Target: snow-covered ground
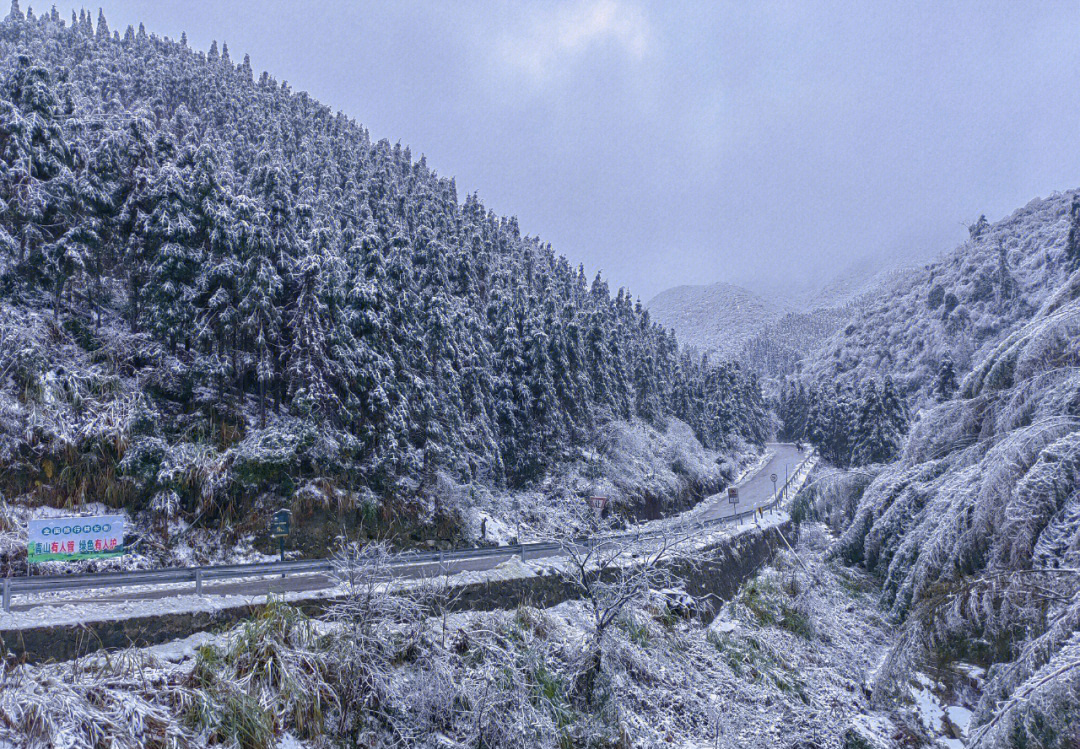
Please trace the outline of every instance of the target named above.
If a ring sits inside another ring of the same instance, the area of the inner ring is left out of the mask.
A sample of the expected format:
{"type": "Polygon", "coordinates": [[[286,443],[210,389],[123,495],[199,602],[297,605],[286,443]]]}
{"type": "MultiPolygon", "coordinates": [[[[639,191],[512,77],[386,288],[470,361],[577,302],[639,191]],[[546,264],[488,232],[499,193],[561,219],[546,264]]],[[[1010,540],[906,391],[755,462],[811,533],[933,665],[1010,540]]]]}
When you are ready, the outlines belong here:
{"type": "Polygon", "coordinates": [[[474,541],[501,544],[515,542],[520,531],[523,542],[565,532],[581,521],[579,507],[588,496],[606,496],[613,511],[630,516],[639,515],[647,504],[666,515],[692,506],[702,496],[732,482],[741,481],[768,462],[770,452],[744,444],[729,457],[703,447],[685,423],[671,418],[663,431],[640,421],[613,421],[600,428],[600,442],[594,449],[582,450],[580,455],[532,489],[518,491],[495,491],[481,487],[445,486],[445,493],[461,495],[468,534],[474,541]]]}
{"type": "MultiPolygon", "coordinates": [[[[636,746],[734,747],[839,746],[891,747],[931,738],[914,717],[872,707],[865,685],[895,634],[876,607],[873,583],[865,574],[826,560],[830,536],[820,526],[811,526],[793,551],[784,551],[744,587],[713,622],[687,618],[653,602],[631,605],[610,633],[605,666],[611,680],[607,717],[587,714],[571,692],[577,655],[589,638],[591,615],[588,605],[575,599],[551,608],[453,614],[428,622],[419,653],[394,665],[395,699],[405,699],[398,721],[415,721],[415,746],[459,746],[477,719],[513,726],[515,711],[508,709],[483,718],[464,706],[442,716],[438,732],[428,728],[429,710],[457,691],[511,701],[513,686],[498,679],[489,669],[509,658],[523,678],[535,679],[548,696],[537,704],[542,716],[553,716],[531,743],[496,741],[505,746],[554,746],[562,735],[603,734],[614,726],[636,746]]],[[[251,649],[250,636],[256,631],[245,626],[223,633],[199,635],[108,659],[97,656],[79,662],[19,668],[6,677],[7,699],[0,697],[0,715],[20,717],[19,698],[36,703],[44,685],[63,685],[53,703],[43,706],[43,728],[77,737],[77,723],[103,713],[115,717],[115,707],[129,694],[131,716],[154,710],[160,721],[176,721],[177,736],[184,730],[177,709],[166,695],[207,681],[206,669],[251,649]]],[[[288,748],[323,746],[321,739],[301,739],[288,710],[274,718],[274,742],[288,748]]],[[[316,645],[309,637],[291,641],[284,668],[316,645]]],[[[319,634],[331,637],[340,625],[317,625],[319,634]]],[[[191,746],[203,744],[207,734],[186,734],[191,746]]],[[[0,740],[19,741],[0,721],[0,740]]],[[[109,731],[127,731],[126,725],[102,721],[109,731]]],[[[152,724],[153,736],[163,733],[161,723],[152,724]]],[[[275,637],[271,628],[259,636],[275,637]]],[[[293,700],[282,692],[276,699],[293,700]]]]}

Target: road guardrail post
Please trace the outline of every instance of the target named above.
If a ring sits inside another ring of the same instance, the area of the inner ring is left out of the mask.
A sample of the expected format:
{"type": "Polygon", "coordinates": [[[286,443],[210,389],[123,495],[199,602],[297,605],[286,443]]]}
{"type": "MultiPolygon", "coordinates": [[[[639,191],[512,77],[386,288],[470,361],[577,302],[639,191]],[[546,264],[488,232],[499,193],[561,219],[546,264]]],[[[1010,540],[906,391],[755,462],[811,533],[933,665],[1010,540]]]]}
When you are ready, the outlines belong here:
{"type": "Polygon", "coordinates": [[[202,595],[202,590],[203,576],[201,568],[196,568],[195,573],[195,589],[196,595],[202,595]]]}
{"type": "Polygon", "coordinates": [[[524,544],[519,544],[520,552],[520,560],[523,564],[525,562],[526,548],[524,544]]]}
{"type": "Polygon", "coordinates": [[[5,613],[10,612],[11,590],[11,578],[6,576],[3,580],[3,609],[5,613]]]}

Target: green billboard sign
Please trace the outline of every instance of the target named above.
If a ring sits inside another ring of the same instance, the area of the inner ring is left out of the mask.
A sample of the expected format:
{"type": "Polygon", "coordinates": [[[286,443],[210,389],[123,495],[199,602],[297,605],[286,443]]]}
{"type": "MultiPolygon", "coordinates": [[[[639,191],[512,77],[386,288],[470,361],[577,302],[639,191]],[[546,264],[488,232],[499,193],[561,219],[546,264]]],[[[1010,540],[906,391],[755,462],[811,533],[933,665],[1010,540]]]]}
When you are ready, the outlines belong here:
{"type": "Polygon", "coordinates": [[[85,559],[98,559],[124,555],[124,516],[114,515],[109,516],[48,518],[30,520],[28,527],[28,562],[32,564],[49,561],[67,561],[85,559]]]}

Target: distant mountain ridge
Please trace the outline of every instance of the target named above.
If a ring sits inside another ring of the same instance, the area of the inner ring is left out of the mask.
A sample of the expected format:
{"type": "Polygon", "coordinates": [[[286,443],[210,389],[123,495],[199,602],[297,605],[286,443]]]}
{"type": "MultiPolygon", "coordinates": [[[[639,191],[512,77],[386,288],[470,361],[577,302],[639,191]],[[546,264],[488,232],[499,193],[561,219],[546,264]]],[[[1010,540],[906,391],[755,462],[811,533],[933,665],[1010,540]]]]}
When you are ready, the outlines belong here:
{"type": "Polygon", "coordinates": [[[779,320],[788,310],[783,306],[767,300],[740,286],[721,282],[708,285],[687,285],[675,287],[660,293],[646,305],[654,322],[674,331],[681,343],[723,359],[733,358],[743,344],[764,327],[779,320]]]}
{"type": "Polygon", "coordinates": [[[766,279],[753,283],[751,288],[723,282],[706,285],[682,285],[661,292],[646,305],[654,322],[672,330],[683,344],[719,359],[735,360],[764,377],[781,377],[794,372],[802,358],[819,347],[832,335],[870,292],[886,285],[909,270],[895,266],[882,267],[878,260],[866,259],[850,265],[840,274],[823,284],[812,284],[794,280],[774,282],[766,279]]]}

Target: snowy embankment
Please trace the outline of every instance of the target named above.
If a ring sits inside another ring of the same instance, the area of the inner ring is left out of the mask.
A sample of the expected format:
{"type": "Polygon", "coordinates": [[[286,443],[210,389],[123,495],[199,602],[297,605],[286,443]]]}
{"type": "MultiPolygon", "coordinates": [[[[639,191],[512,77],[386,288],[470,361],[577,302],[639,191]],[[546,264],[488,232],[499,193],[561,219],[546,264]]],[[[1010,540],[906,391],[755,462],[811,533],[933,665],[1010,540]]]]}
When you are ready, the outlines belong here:
{"type": "Polygon", "coordinates": [[[578,506],[589,496],[605,496],[612,511],[627,519],[644,519],[676,514],[698,505],[703,499],[730,484],[741,482],[765,465],[773,453],[745,443],[728,455],[703,447],[686,423],[671,417],[662,430],[640,421],[610,421],[598,429],[598,442],[593,449],[586,449],[531,489],[507,492],[478,487],[445,486],[445,493],[458,496],[465,522],[465,535],[475,542],[501,545],[515,542],[520,534],[525,542],[567,532],[581,522],[578,506]]]}
{"type": "MultiPolygon", "coordinates": [[[[690,610],[675,608],[653,595],[633,602],[605,636],[603,675],[606,684],[604,702],[590,704],[580,690],[580,654],[592,638],[590,606],[574,599],[550,608],[450,614],[422,620],[418,634],[401,633],[414,648],[409,657],[393,661],[386,672],[371,672],[385,687],[390,719],[351,704],[347,710],[369,716],[367,742],[378,746],[407,731],[412,746],[437,747],[476,745],[476,730],[493,746],[550,747],[585,744],[589,737],[633,736],[637,745],[704,747],[849,746],[889,747],[919,736],[900,716],[872,710],[863,686],[867,675],[894,637],[889,624],[875,611],[873,582],[864,574],[826,561],[827,536],[819,527],[809,527],[793,551],[783,551],[742,588],[714,622],[702,621],[690,610]]],[[[294,674],[306,675],[308,687],[326,695],[320,711],[333,717],[348,686],[338,680],[343,663],[332,641],[337,633],[353,638],[348,622],[303,621],[279,609],[227,633],[193,636],[165,645],[69,663],[17,668],[6,677],[6,697],[0,697],[0,739],[22,740],[17,732],[34,710],[46,735],[72,737],[69,746],[83,746],[82,725],[92,723],[120,746],[167,735],[194,747],[228,740],[230,705],[219,705],[230,679],[243,678],[266,657],[284,678],[243,682],[263,707],[245,714],[259,717],[263,746],[321,747],[327,725],[314,724],[310,699],[292,689],[294,674]],[[195,716],[183,706],[202,705],[195,716]]]]}

